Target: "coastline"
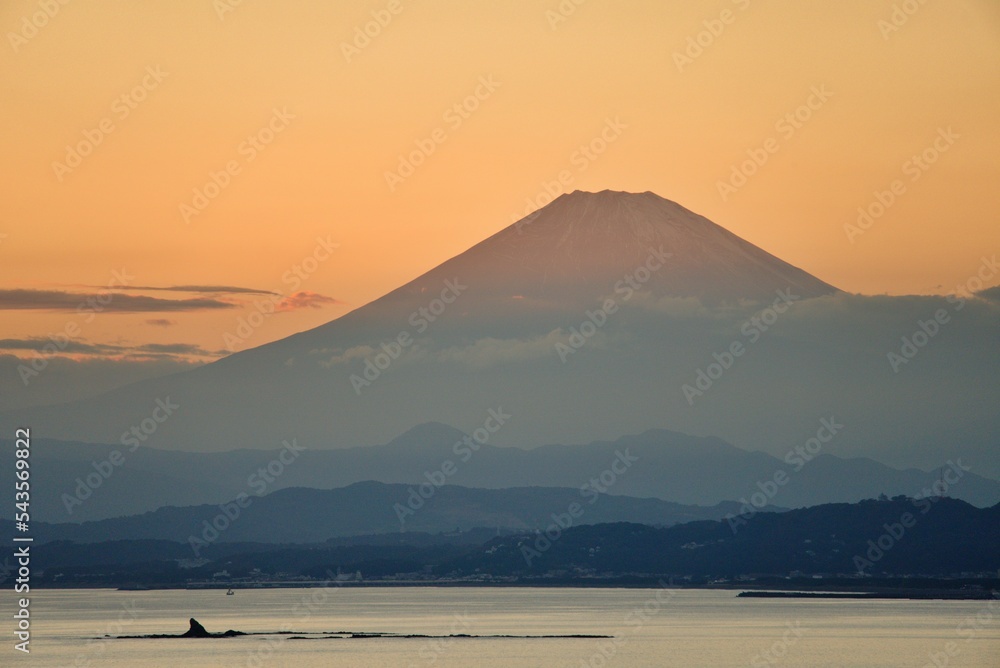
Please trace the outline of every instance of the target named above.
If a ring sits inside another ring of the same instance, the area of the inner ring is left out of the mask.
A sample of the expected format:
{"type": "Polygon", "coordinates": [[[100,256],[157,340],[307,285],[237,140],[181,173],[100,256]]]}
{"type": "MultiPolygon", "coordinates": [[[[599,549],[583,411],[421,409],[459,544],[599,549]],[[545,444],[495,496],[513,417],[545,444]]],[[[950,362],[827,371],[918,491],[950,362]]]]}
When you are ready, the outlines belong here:
{"type": "Polygon", "coordinates": [[[610,579],[497,582],[449,580],[425,581],[342,581],[337,582],[303,581],[262,582],[249,585],[234,583],[188,583],[184,585],[168,584],[144,586],[46,586],[37,588],[49,590],[96,589],[123,591],[216,590],[223,592],[230,589],[235,591],[271,589],[302,589],[332,587],[372,588],[526,588],[661,589],[665,588],[712,591],[739,591],[737,598],[789,599],[793,598],[886,600],[893,599],[926,600],[987,600],[1000,598],[1000,590],[994,580],[973,589],[966,585],[960,587],[884,586],[861,586],[857,583],[849,584],[826,582],[810,587],[800,583],[783,585],[774,582],[760,583],[722,583],[709,585],[699,584],[669,583],[661,579],[642,579],[629,581],[610,579]]]}

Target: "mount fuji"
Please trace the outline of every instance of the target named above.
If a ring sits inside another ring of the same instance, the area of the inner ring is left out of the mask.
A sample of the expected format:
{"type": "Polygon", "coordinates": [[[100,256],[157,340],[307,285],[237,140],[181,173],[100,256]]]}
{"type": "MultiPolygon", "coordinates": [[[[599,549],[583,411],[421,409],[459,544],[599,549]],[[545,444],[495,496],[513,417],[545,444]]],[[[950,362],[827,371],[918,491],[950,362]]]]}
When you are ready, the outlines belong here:
{"type": "Polygon", "coordinates": [[[87,400],[8,413],[5,422],[30,425],[39,437],[118,444],[162,402],[177,406],[145,444],[162,449],[214,452],[241,448],[276,449],[292,438],[309,449],[333,449],[384,443],[413,426],[436,420],[482,436],[483,443],[528,447],[548,443],[588,443],[657,428],[722,438],[743,448],[761,450],[780,457],[814,437],[823,420],[835,420],[845,427],[821,447],[824,454],[871,457],[893,466],[935,467],[958,455],[979,475],[1000,476],[995,450],[1000,424],[996,325],[1000,318],[1000,303],[970,295],[962,299],[963,310],[943,297],[870,297],[847,294],[677,204],[651,193],[575,192],[564,196],[386,295],[331,322],[184,373],[139,382],[87,400]],[[932,342],[898,369],[886,357],[941,307],[955,314],[932,342]]]}

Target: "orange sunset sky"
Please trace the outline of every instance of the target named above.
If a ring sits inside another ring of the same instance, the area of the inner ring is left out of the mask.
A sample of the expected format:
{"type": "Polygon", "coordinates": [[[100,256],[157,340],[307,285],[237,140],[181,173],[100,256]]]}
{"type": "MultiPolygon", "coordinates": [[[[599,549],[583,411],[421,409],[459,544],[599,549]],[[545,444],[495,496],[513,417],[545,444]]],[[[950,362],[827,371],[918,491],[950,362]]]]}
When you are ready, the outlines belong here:
{"type": "Polygon", "coordinates": [[[672,199],[841,289],[871,294],[943,293],[953,289],[1000,247],[1000,3],[990,0],[917,3],[874,0],[815,1],[401,0],[350,1],[182,0],[55,2],[11,0],[0,5],[0,76],[3,82],[0,229],[1,354],[32,358],[38,341],[77,323],[75,359],[191,361],[213,359],[224,347],[223,336],[265,296],[233,289],[272,292],[281,307],[245,344],[252,347],[328,321],[391,290],[512,223],[550,190],[650,190],[672,199]],[[187,286],[187,290],[130,290],[115,306],[89,320],[74,307],[84,294],[94,294],[124,268],[133,288],[187,286]],[[864,233],[850,239],[844,228],[897,181],[895,199],[864,233]],[[762,151],[768,159],[740,187],[719,193],[735,167],[762,151]],[[421,144],[435,148],[406,179],[387,178],[421,144]],[[318,250],[318,237],[336,245],[295,282],[287,274],[318,250]],[[213,174],[226,184],[200,209],[194,191],[204,191],[213,174]],[[934,160],[921,166],[910,161],[926,151],[934,160]]]}

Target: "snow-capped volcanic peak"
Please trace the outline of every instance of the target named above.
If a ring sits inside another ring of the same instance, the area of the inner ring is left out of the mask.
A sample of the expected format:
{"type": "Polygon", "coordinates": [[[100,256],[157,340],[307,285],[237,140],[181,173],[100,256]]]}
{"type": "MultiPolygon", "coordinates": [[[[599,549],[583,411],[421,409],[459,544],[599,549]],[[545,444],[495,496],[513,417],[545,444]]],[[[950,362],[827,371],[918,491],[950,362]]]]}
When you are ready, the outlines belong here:
{"type": "Polygon", "coordinates": [[[605,190],[598,193],[578,191],[565,195],[440,266],[426,277],[441,271],[486,278],[497,288],[503,286],[519,294],[540,297],[597,292],[596,297],[623,276],[646,263],[652,251],[669,255],[663,267],[656,270],[649,287],[659,294],[702,297],[715,302],[766,297],[781,289],[790,289],[804,297],[833,293],[837,289],[732,234],[715,223],[651,192],[638,194],[605,190]]]}

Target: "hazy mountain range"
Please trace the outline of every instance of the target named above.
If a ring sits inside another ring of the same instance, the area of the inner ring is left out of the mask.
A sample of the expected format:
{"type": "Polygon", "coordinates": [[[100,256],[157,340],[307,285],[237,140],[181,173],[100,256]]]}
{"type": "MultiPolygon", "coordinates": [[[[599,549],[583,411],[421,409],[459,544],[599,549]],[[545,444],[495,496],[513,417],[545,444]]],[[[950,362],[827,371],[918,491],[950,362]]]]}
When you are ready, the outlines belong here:
{"type": "MultiPolygon", "coordinates": [[[[415,427],[384,445],[334,450],[305,450],[287,465],[276,466],[278,452],[245,450],[217,453],[193,453],[84,444],[36,441],[32,456],[32,483],[47,492],[32,499],[33,518],[50,522],[77,522],[144,513],[161,507],[223,503],[242,493],[254,496],[289,487],[334,488],[371,480],[386,483],[448,485],[495,489],[527,486],[578,489],[611,470],[621,453],[636,461],[614,477],[607,494],[654,498],[686,505],[709,506],[732,501],[790,508],[833,502],[852,502],[882,494],[919,496],[943,494],[983,507],[1000,502],[1000,483],[964,470],[964,459],[953,461],[955,468],[900,471],[865,458],[845,459],[820,451],[814,456],[800,443],[782,457],[744,450],[714,438],[698,438],[660,429],[607,442],[573,445],[548,445],[528,450],[484,444],[475,452],[464,445],[471,436],[445,425],[432,423],[415,427]],[[113,451],[121,452],[122,466],[109,464],[113,451]]],[[[0,480],[13,481],[12,462],[0,460],[0,480]]],[[[0,516],[11,517],[12,508],[0,510],[0,516]]]]}
{"type": "Polygon", "coordinates": [[[77,524],[51,524],[35,522],[31,528],[36,541],[70,540],[83,543],[117,540],[159,539],[183,542],[198,546],[192,558],[214,542],[305,543],[320,542],[336,537],[409,531],[432,533],[463,531],[486,527],[509,531],[542,530],[554,522],[553,516],[568,516],[568,525],[624,521],[656,525],[669,525],[700,519],[716,519],[739,512],[739,505],[731,502],[711,507],[687,506],[660,500],[606,495],[594,490],[588,494],[578,489],[528,487],[497,490],[472,489],[455,485],[444,486],[425,498],[413,497],[412,486],[365,482],[334,490],[286,488],[261,497],[238,498],[225,504],[161,508],[150,513],[77,524]],[[569,515],[573,503],[580,508],[569,515]]]}
{"type": "MultiPolygon", "coordinates": [[[[678,577],[702,584],[709,578],[754,575],[782,578],[769,586],[845,587],[850,591],[866,590],[885,576],[908,576],[901,582],[881,581],[882,586],[908,586],[916,596],[926,587],[957,589],[959,582],[933,582],[916,577],[993,573],[1000,567],[1000,506],[980,510],[955,499],[919,501],[898,497],[891,500],[825,505],[782,513],[758,514],[734,530],[728,521],[695,521],[665,529],[632,523],[581,525],[549,531],[551,539],[533,531],[497,536],[492,529],[430,536],[417,533],[393,533],[359,536],[298,545],[217,541],[205,547],[197,563],[187,542],[173,540],[108,540],[90,543],[53,542],[36,545],[31,552],[41,567],[36,577],[45,585],[118,585],[185,586],[193,580],[224,585],[232,577],[245,583],[281,577],[327,579],[331,573],[362,574],[365,581],[400,574],[421,578],[508,577],[525,584],[567,582],[593,585],[601,576],[611,582],[624,577],[624,583],[678,577]],[[785,581],[785,576],[806,576],[825,573],[823,581],[785,581]],[[848,580],[829,579],[829,574],[844,574],[848,580]]],[[[970,580],[984,598],[997,580],[970,580]]]]}

